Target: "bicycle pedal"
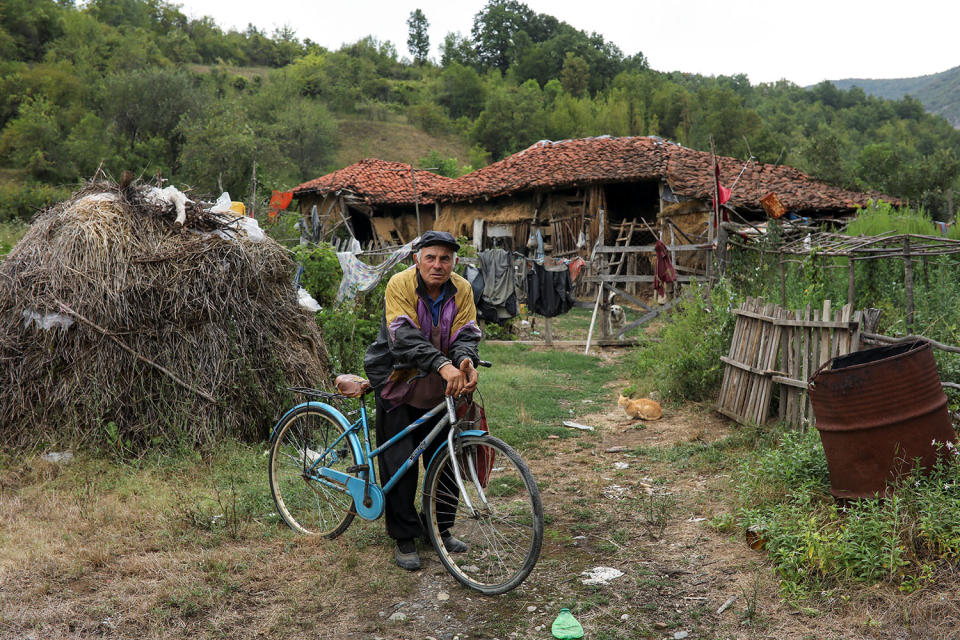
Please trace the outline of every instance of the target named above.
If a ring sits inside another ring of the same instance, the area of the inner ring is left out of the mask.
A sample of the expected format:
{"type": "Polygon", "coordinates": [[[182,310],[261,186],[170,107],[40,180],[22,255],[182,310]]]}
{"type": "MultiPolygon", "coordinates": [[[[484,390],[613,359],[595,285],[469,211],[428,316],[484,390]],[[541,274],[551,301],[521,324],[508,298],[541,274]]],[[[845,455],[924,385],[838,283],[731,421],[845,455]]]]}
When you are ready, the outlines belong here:
{"type": "Polygon", "coordinates": [[[369,464],[361,464],[359,465],[355,465],[351,466],[346,469],[346,473],[356,473],[362,471],[369,471],[369,464]]]}

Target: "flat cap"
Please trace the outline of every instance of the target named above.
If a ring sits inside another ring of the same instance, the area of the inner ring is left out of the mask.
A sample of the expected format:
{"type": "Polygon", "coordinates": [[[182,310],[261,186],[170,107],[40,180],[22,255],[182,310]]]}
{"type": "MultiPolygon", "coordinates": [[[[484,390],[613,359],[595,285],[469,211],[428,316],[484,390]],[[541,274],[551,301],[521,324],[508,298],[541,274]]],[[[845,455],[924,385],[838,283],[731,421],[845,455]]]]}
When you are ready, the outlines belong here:
{"type": "Polygon", "coordinates": [[[417,250],[431,246],[440,245],[444,245],[449,247],[456,251],[460,250],[460,245],[451,233],[443,231],[430,230],[423,233],[413,249],[417,250]]]}

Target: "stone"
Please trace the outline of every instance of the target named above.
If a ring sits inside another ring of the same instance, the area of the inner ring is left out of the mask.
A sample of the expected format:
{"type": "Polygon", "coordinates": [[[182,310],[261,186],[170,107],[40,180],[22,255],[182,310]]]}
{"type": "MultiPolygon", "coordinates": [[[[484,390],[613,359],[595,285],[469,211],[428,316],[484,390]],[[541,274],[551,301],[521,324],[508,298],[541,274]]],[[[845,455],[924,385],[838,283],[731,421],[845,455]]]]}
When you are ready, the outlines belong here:
{"type": "Polygon", "coordinates": [[[407,620],[407,616],[405,613],[398,611],[389,616],[388,620],[395,622],[402,622],[407,620]]]}
{"type": "Polygon", "coordinates": [[[673,634],[673,636],[674,640],[683,640],[689,636],[689,632],[685,631],[679,631],[673,634]]]}
{"type": "Polygon", "coordinates": [[[437,594],[437,600],[442,601],[450,600],[449,599],[450,597],[448,593],[442,591],[437,594]]]}
{"type": "Polygon", "coordinates": [[[527,607],[527,611],[533,613],[531,612],[535,612],[537,610],[537,606],[535,605],[531,605],[527,607]]]}

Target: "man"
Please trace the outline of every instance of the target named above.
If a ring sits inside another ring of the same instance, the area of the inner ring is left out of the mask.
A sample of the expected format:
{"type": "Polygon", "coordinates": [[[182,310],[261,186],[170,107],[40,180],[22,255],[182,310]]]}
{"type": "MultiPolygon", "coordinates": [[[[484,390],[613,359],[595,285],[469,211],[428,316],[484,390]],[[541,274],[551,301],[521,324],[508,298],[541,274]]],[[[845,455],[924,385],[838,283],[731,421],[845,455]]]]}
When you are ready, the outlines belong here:
{"type": "MultiPolygon", "coordinates": [[[[475,365],[481,333],[477,324],[472,288],[466,280],[453,272],[459,245],[449,232],[426,231],[415,247],[415,266],[395,275],[388,281],[384,303],[384,315],[377,340],[367,350],[364,361],[365,370],[376,391],[376,431],[378,443],[383,443],[442,401],[445,395],[455,396],[471,392],[477,387],[478,375],[475,365]]],[[[385,517],[387,533],[397,544],[395,555],[398,566],[411,571],[421,568],[415,541],[425,533],[415,506],[418,472],[414,465],[386,496],[385,517]]],[[[380,482],[385,484],[401,466],[436,422],[430,420],[378,456],[380,482]]],[[[448,534],[441,534],[443,544],[449,552],[465,552],[466,544],[448,534]]],[[[441,436],[434,440],[421,457],[425,466],[439,446],[444,446],[445,438],[441,436]]]]}

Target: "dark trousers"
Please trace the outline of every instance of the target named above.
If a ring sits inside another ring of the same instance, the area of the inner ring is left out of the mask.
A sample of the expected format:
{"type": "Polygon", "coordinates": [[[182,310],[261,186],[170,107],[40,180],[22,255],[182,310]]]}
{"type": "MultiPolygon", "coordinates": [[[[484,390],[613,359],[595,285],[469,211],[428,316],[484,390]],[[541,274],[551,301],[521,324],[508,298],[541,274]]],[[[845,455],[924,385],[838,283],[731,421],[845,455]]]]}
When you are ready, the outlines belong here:
{"type": "MultiPolygon", "coordinates": [[[[385,497],[385,520],[387,533],[392,539],[400,540],[419,537],[426,533],[415,503],[420,465],[414,464],[385,497]]],[[[440,415],[428,421],[394,444],[378,456],[379,485],[385,485],[444,414],[440,415]]],[[[375,429],[378,447],[429,411],[406,405],[399,405],[390,412],[377,394],[375,429]]],[[[437,519],[442,533],[452,526],[455,514],[455,506],[444,509],[442,504],[449,504],[452,500],[445,500],[438,507],[437,519]]],[[[438,447],[446,447],[447,427],[438,436],[426,449],[420,458],[425,469],[438,447]]],[[[449,493],[453,493],[454,502],[458,495],[453,477],[445,472],[439,483],[449,493]],[[454,487],[451,492],[447,487],[454,487]]]]}

